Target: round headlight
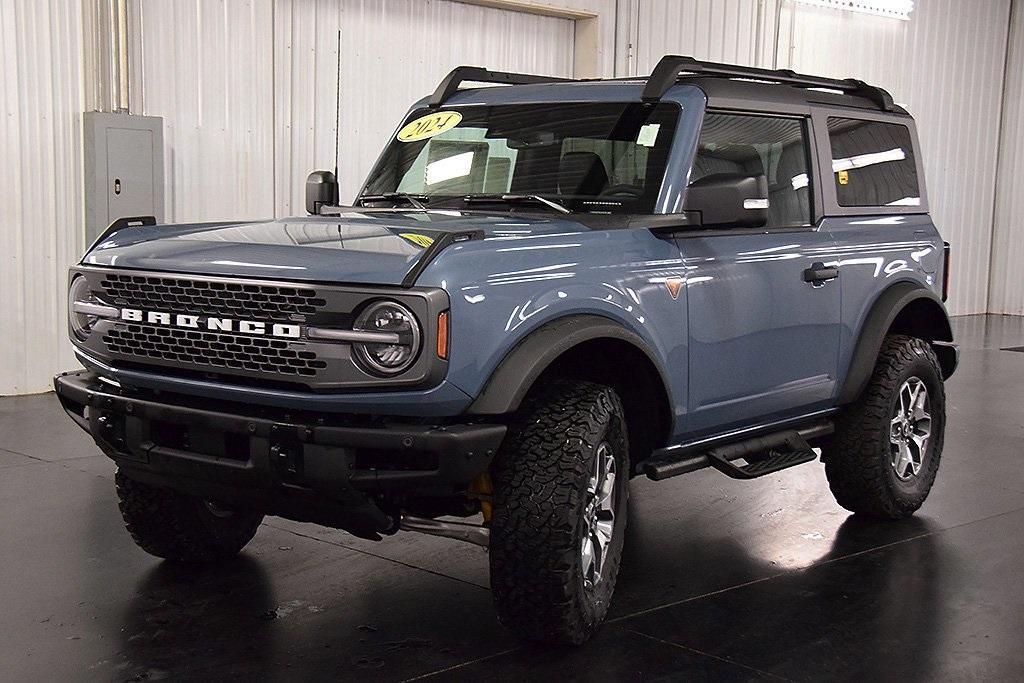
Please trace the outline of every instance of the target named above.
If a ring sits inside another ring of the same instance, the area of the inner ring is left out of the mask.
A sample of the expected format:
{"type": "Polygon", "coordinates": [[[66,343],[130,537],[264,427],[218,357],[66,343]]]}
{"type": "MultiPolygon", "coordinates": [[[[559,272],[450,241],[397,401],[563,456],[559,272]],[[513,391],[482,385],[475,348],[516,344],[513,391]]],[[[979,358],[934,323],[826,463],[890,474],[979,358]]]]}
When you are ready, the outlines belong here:
{"type": "Polygon", "coordinates": [[[74,306],[76,302],[94,303],[96,300],[89,288],[86,278],[78,275],[72,282],[69,291],[68,309],[70,330],[77,339],[85,341],[91,333],[98,319],[95,315],[90,315],[74,311],[74,306]]]}
{"type": "Polygon", "coordinates": [[[378,301],[367,307],[354,322],[353,329],[359,331],[394,334],[395,341],[378,343],[354,343],[353,349],[358,360],[367,370],[380,375],[395,375],[407,369],[415,360],[420,350],[421,340],[421,333],[419,325],[412,313],[403,305],[390,301],[378,301]]]}

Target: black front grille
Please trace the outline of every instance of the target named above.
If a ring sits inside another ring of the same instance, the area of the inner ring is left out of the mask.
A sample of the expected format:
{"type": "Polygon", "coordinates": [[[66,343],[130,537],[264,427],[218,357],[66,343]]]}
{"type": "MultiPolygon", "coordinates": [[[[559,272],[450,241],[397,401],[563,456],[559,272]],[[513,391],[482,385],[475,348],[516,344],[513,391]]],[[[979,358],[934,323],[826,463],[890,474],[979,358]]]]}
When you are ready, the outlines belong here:
{"type": "Polygon", "coordinates": [[[328,365],[319,359],[313,351],[292,349],[289,342],[275,339],[191,330],[166,328],[148,325],[122,323],[107,332],[102,339],[108,351],[122,356],[157,359],[174,363],[306,377],[314,377],[328,365]]]}
{"type": "Polygon", "coordinates": [[[104,294],[103,299],[111,304],[148,310],[286,322],[306,320],[326,307],[326,300],[319,295],[315,289],[305,287],[212,281],[193,279],[108,273],[104,275],[100,286],[104,294]]]}

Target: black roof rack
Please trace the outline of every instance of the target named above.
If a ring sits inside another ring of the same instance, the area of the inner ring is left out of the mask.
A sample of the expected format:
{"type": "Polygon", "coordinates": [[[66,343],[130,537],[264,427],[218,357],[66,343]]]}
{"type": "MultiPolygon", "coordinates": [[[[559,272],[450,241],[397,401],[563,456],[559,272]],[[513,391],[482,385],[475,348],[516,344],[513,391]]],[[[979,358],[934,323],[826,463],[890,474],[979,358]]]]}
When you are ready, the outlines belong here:
{"type": "Polygon", "coordinates": [[[710,62],[703,62],[688,56],[669,55],[661,59],[648,79],[642,95],[643,101],[651,103],[658,102],[683,73],[705,76],[761,80],[803,88],[821,88],[837,90],[849,95],[859,96],[870,100],[882,111],[891,112],[898,111],[890,94],[885,90],[856,79],[834,79],[800,74],[788,69],[774,70],[710,62]]]}
{"type": "Polygon", "coordinates": [[[482,67],[466,66],[459,66],[452,70],[441,82],[428,101],[428,106],[432,108],[440,107],[447,99],[457,91],[463,82],[492,83],[498,84],[519,85],[566,82],[575,79],[508,72],[491,71],[482,67]]]}
{"type": "MultiPolygon", "coordinates": [[[[766,69],[729,64],[701,61],[689,56],[669,55],[662,58],[647,79],[641,98],[646,102],[657,103],[683,74],[712,77],[750,79],[794,86],[800,88],[820,88],[840,91],[845,94],[862,97],[872,102],[883,112],[901,112],[887,91],[854,78],[838,79],[800,74],[788,69],[766,69]]],[[[428,100],[429,108],[438,108],[466,82],[518,85],[571,82],[579,79],[508,72],[493,71],[477,66],[458,66],[443,79],[428,100]]]]}

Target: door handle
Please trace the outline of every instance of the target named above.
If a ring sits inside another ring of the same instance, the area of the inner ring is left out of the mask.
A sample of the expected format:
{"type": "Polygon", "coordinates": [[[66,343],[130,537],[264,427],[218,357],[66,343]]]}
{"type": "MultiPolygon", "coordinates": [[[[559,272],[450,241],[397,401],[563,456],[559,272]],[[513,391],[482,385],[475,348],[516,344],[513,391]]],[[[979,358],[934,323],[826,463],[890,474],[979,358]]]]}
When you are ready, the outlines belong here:
{"type": "Polygon", "coordinates": [[[839,268],[835,266],[826,266],[821,262],[815,262],[808,268],[803,271],[803,281],[813,283],[822,283],[826,281],[838,278],[839,274],[839,268]]]}

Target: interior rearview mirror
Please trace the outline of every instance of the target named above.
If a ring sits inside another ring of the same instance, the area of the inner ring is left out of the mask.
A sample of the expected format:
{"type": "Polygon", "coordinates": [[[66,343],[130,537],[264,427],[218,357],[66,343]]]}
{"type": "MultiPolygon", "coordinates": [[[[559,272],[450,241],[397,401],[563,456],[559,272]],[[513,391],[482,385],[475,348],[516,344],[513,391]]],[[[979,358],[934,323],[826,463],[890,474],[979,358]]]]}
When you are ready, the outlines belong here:
{"type": "Polygon", "coordinates": [[[337,180],[334,173],[327,171],[314,171],[307,177],[305,193],[305,201],[306,211],[312,215],[317,215],[321,206],[330,206],[337,205],[339,193],[337,180]]]}
{"type": "Polygon", "coordinates": [[[769,203],[767,179],[765,175],[748,176],[731,173],[718,173],[705,176],[695,181],[688,186],[684,210],[697,214],[701,226],[708,227],[762,227],[767,224],[769,203]]]}
{"type": "Polygon", "coordinates": [[[519,132],[516,137],[509,137],[504,141],[506,146],[511,149],[528,149],[544,147],[548,147],[562,144],[562,139],[556,136],[554,132],[550,131],[538,131],[528,135],[519,132]]]}

